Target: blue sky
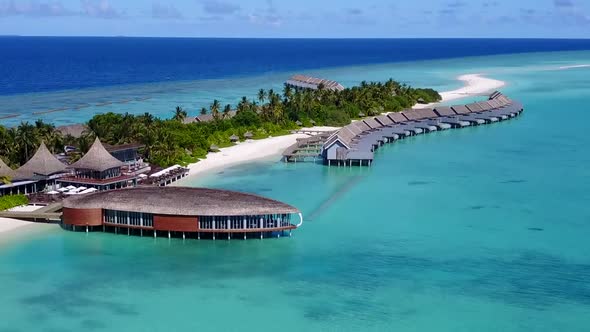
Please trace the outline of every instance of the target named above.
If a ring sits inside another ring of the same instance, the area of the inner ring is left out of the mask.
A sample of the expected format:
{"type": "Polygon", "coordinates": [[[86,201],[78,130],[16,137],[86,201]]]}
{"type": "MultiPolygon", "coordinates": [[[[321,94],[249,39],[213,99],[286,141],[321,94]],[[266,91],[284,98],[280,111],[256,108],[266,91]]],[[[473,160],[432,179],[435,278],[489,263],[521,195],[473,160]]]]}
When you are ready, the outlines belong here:
{"type": "Polygon", "coordinates": [[[172,1],[126,0],[0,0],[0,35],[105,36],[167,36],[190,37],[338,37],[491,37],[588,38],[590,30],[590,0],[378,0],[242,0],[178,0],[172,1]]]}

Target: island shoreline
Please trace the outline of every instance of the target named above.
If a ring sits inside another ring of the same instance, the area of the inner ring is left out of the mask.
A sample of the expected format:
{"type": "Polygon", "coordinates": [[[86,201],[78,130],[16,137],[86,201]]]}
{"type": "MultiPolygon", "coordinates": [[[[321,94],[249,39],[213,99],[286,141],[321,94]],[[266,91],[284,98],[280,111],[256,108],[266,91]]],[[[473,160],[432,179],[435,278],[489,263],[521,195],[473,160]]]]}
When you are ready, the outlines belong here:
{"type": "MultiPolygon", "coordinates": [[[[198,176],[208,176],[212,174],[237,165],[245,164],[280,156],[283,151],[296,142],[298,138],[310,137],[304,134],[291,134],[282,136],[268,138],[257,140],[249,140],[227,148],[223,148],[218,152],[208,154],[206,159],[203,159],[196,163],[188,164],[189,175],[174,185],[181,185],[189,183],[194,180],[198,176]]],[[[426,108],[443,103],[479,95],[492,92],[505,86],[506,82],[494,79],[484,76],[484,74],[477,73],[475,74],[466,74],[455,77],[459,81],[464,82],[464,86],[457,89],[440,93],[442,99],[439,103],[425,104],[417,104],[414,108],[426,108]]],[[[302,130],[331,131],[339,130],[339,127],[312,127],[310,128],[302,128],[302,130]]]]}

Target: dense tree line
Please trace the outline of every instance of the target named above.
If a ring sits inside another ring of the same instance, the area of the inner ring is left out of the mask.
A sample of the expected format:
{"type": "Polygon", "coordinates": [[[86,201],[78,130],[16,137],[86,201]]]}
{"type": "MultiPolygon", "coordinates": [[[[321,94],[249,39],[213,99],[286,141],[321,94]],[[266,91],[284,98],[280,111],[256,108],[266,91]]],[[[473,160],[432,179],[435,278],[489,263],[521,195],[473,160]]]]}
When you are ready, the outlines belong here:
{"type": "MultiPolygon", "coordinates": [[[[109,144],[141,143],[145,145],[145,157],[154,164],[166,166],[176,163],[190,163],[204,157],[212,145],[222,147],[231,145],[230,136],[235,135],[242,137],[247,132],[253,133],[255,139],[285,134],[296,128],[297,121],[304,125],[313,125],[342,126],[350,123],[351,119],[380,114],[386,112],[394,112],[411,107],[418,102],[428,103],[439,101],[442,97],[433,89],[418,89],[390,80],[384,83],[371,83],[363,82],[359,85],[339,92],[325,89],[321,85],[318,90],[296,89],[286,85],[281,93],[261,89],[254,100],[243,97],[235,107],[228,105],[223,106],[215,99],[208,108],[202,108],[199,114],[212,114],[213,121],[201,123],[183,123],[189,114],[179,106],[175,108],[172,119],[159,119],[148,113],[141,115],[107,113],[94,116],[87,124],[88,130],[79,138],[64,136],[51,125],[38,121],[33,124],[25,122],[15,128],[5,128],[0,126],[0,154],[7,163],[14,167],[21,165],[30,158],[42,139],[53,153],[63,152],[64,145],[75,145],[82,153],[86,152],[96,137],[109,144]]],[[[80,157],[74,154],[73,159],[80,157]]]]}

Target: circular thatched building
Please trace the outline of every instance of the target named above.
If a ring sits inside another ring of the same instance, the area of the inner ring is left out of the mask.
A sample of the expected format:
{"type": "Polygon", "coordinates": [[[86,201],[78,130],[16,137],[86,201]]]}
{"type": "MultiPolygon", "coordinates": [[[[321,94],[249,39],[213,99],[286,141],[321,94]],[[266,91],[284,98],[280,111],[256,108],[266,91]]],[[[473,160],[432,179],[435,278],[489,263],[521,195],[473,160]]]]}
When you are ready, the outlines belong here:
{"type": "Polygon", "coordinates": [[[169,187],[139,187],[77,196],[66,199],[63,206],[63,226],[75,230],[99,230],[118,232],[123,232],[143,235],[145,230],[157,237],[160,231],[163,235],[201,238],[202,236],[214,239],[220,236],[227,238],[237,235],[246,239],[248,235],[259,237],[278,235],[300,227],[303,222],[302,214],[294,207],[278,201],[251,194],[222,190],[199,188],[169,187]]]}

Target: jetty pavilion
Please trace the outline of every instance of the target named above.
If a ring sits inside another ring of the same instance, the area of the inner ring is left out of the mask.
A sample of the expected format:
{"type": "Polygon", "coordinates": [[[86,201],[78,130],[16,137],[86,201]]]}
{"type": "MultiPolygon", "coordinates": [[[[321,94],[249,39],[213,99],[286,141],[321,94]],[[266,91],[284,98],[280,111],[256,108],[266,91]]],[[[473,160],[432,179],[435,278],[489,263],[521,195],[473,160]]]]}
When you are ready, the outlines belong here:
{"type": "MultiPolygon", "coordinates": [[[[490,95],[488,100],[465,105],[445,106],[440,106],[433,108],[413,109],[372,117],[368,117],[350,124],[334,132],[323,144],[320,151],[320,156],[326,165],[354,166],[370,166],[374,158],[374,152],[385,143],[391,143],[408,137],[436,131],[495,123],[513,118],[521,114],[524,106],[499,92],[495,92],[490,95]]],[[[293,149],[285,160],[297,160],[299,151],[293,149]]],[[[308,156],[302,153],[301,156],[308,156]]]]}
{"type": "Polygon", "coordinates": [[[294,207],[278,201],[251,194],[222,190],[198,188],[170,187],[137,187],[77,196],[73,196],[64,200],[62,223],[64,228],[75,231],[103,231],[133,235],[141,235],[192,238],[200,239],[204,238],[215,239],[279,237],[287,232],[291,236],[291,231],[301,226],[303,219],[301,212],[294,207]]]}
{"type": "Polygon", "coordinates": [[[118,189],[137,185],[138,176],[134,173],[123,173],[122,169],[125,163],[108,152],[97,137],[93,144],[86,154],[79,160],[68,167],[73,172],[58,179],[57,182],[63,187],[71,186],[78,187],[93,188],[100,191],[118,189]]]}
{"type": "Polygon", "coordinates": [[[300,89],[319,90],[320,86],[327,90],[338,91],[342,91],[345,89],[343,85],[335,81],[326,79],[311,77],[312,76],[300,75],[299,74],[293,76],[285,82],[285,85],[292,87],[296,89],[300,89]]]}
{"type": "Polygon", "coordinates": [[[57,180],[68,172],[67,166],[56,158],[49,150],[43,142],[34,155],[21,167],[14,171],[2,161],[0,161],[0,176],[4,176],[10,179],[11,183],[0,185],[0,195],[21,194],[29,194],[44,190],[46,187],[55,185],[57,180]]]}

